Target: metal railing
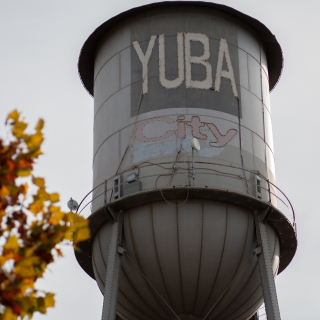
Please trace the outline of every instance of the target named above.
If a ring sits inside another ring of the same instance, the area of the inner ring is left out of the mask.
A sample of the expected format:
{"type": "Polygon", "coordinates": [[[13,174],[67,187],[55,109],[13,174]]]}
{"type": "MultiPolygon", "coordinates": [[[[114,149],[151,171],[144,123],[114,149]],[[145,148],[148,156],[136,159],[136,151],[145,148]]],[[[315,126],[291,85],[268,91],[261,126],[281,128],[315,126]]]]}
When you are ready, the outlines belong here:
{"type": "MultiPolygon", "coordinates": [[[[244,182],[247,186],[249,185],[254,188],[259,188],[264,191],[268,196],[268,200],[258,199],[269,204],[274,204],[272,198],[277,201],[276,208],[285,215],[291,223],[296,232],[296,223],[294,210],[291,203],[288,198],[281,189],[271,182],[261,174],[255,171],[236,166],[217,163],[205,162],[195,162],[196,175],[206,175],[229,178],[244,182]],[[244,177],[246,172],[251,176],[258,176],[264,183],[258,184],[244,177]],[[225,172],[216,169],[217,167],[226,168],[233,170],[238,170],[244,175],[229,172],[225,172]],[[197,168],[197,165],[201,165],[201,168],[197,168]],[[207,166],[211,167],[203,167],[203,165],[207,166]]],[[[157,182],[160,177],[171,177],[170,182],[176,176],[183,176],[187,177],[187,185],[174,185],[177,187],[183,187],[187,189],[191,189],[195,187],[190,181],[191,173],[190,161],[185,161],[154,163],[147,161],[131,167],[117,174],[117,176],[137,170],[138,170],[138,175],[137,180],[142,181],[146,179],[155,178],[155,188],[152,189],[160,191],[167,188],[167,186],[158,187],[157,182]],[[168,173],[141,175],[140,170],[152,166],[157,166],[170,171],[172,171],[168,173]],[[188,168],[178,167],[176,166],[185,164],[189,167],[188,168]],[[170,165],[170,167],[165,167],[165,165],[170,165]]],[[[107,187],[116,176],[112,176],[107,180],[101,183],[89,192],[86,195],[80,203],[77,210],[79,214],[95,200],[104,195],[104,204],[111,203],[114,186],[107,187]],[[85,200],[91,194],[93,194],[92,199],[83,206],[82,206],[85,200]],[[107,195],[111,193],[109,201],[107,199],[107,195]],[[104,190],[100,192],[102,188],[104,190]]],[[[238,192],[238,190],[230,190],[230,186],[226,189],[220,186],[212,189],[218,189],[238,192]]],[[[117,187],[123,187],[131,182],[126,181],[119,184],[117,187]]],[[[256,198],[253,194],[249,194],[250,197],[256,198]]],[[[145,192],[148,190],[144,190],[140,192],[145,192]]]]}

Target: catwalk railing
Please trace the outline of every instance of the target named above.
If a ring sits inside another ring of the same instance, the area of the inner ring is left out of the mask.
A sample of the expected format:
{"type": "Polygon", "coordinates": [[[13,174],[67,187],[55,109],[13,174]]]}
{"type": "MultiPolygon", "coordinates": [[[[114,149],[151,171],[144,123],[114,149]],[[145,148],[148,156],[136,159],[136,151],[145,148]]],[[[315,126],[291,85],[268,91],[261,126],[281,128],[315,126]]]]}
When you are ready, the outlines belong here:
{"type": "Polygon", "coordinates": [[[217,187],[208,186],[207,189],[231,191],[257,199],[256,193],[259,192],[265,195],[258,199],[267,204],[275,206],[290,222],[297,233],[296,222],[294,210],[290,201],[283,191],[268,179],[258,172],[237,166],[215,163],[195,162],[196,175],[194,181],[192,173],[191,161],[178,161],[174,163],[171,162],[163,163],[144,162],[129,168],[106,180],[87,193],[78,206],[77,212],[87,217],[91,214],[91,206],[92,202],[103,196],[104,198],[104,205],[108,205],[114,201],[112,197],[114,189],[123,187],[131,182],[127,181],[123,182],[116,186],[113,185],[114,177],[134,172],[136,170],[138,170],[136,179],[142,182],[147,179],[155,179],[155,185],[152,191],[173,188],[171,180],[175,177],[181,176],[186,183],[183,185],[175,185],[175,187],[190,189],[198,188],[195,182],[199,176],[203,175],[215,177],[223,177],[243,182],[246,186],[247,192],[240,192],[236,189],[232,190],[232,183],[226,186],[221,184],[217,187]],[[170,171],[169,173],[153,174],[141,175],[140,170],[151,166],[157,166],[170,171]],[[166,186],[162,183],[159,187],[158,179],[162,177],[167,177],[170,179],[166,186]],[[85,204],[85,200],[92,194],[92,199],[85,204]],[[186,165],[187,167],[178,167],[178,165],[186,165]],[[227,168],[228,172],[220,171],[227,168]],[[170,165],[170,167],[165,167],[165,165],[170,165]]]}

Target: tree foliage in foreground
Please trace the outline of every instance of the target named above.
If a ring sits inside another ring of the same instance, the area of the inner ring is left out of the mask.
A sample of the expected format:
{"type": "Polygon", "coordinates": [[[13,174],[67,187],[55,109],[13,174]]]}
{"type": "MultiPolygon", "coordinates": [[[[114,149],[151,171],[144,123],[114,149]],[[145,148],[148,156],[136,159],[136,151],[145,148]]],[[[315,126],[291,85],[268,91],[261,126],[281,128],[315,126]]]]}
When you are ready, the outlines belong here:
{"type": "Polygon", "coordinates": [[[15,109],[8,117],[6,123],[10,130],[10,137],[8,143],[0,139],[0,319],[7,320],[14,320],[26,318],[31,318],[36,311],[46,313],[47,307],[54,307],[54,294],[35,289],[35,284],[37,279],[42,277],[48,265],[54,261],[55,257],[63,255],[58,244],[72,241],[74,246],[79,242],[88,239],[90,235],[87,220],[71,212],[62,212],[57,204],[60,196],[56,193],[50,193],[46,192],[45,180],[39,177],[35,177],[32,172],[35,161],[42,153],[40,148],[43,141],[42,129],[44,124],[43,119],[39,120],[34,132],[30,134],[26,133],[27,124],[15,109]]]}

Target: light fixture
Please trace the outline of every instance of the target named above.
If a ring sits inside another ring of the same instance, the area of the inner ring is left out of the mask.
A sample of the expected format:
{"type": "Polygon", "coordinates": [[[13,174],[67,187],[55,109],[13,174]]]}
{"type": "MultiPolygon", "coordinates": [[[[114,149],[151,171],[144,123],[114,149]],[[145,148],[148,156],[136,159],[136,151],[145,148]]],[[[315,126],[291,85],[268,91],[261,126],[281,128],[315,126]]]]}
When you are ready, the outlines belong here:
{"type": "Polygon", "coordinates": [[[130,183],[136,180],[137,180],[138,176],[138,174],[134,172],[130,174],[127,176],[127,182],[130,183]]]}

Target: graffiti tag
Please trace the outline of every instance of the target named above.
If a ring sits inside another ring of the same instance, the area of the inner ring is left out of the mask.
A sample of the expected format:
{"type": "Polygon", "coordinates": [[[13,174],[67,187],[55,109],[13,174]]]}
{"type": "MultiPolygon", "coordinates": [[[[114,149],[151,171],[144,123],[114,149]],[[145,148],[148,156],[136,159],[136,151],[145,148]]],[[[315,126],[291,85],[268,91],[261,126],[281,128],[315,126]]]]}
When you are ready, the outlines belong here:
{"type": "Polygon", "coordinates": [[[216,141],[209,141],[209,145],[212,147],[222,147],[229,143],[237,134],[239,132],[235,129],[230,129],[224,134],[221,133],[216,126],[212,123],[202,122],[198,116],[193,116],[190,121],[186,121],[184,115],[179,115],[176,120],[166,116],[151,118],[144,121],[138,126],[135,132],[135,135],[137,139],[143,142],[154,142],[163,140],[175,135],[179,138],[186,138],[186,128],[187,126],[191,127],[192,135],[194,137],[201,140],[207,140],[209,137],[201,132],[201,128],[207,127],[211,132],[216,139],[216,141]],[[147,129],[153,129],[148,126],[157,121],[163,122],[169,124],[177,123],[176,129],[167,130],[164,134],[154,137],[150,137],[146,136],[144,131],[147,129]]]}

